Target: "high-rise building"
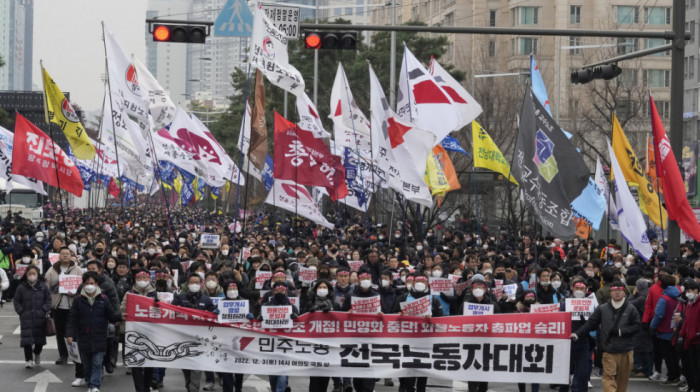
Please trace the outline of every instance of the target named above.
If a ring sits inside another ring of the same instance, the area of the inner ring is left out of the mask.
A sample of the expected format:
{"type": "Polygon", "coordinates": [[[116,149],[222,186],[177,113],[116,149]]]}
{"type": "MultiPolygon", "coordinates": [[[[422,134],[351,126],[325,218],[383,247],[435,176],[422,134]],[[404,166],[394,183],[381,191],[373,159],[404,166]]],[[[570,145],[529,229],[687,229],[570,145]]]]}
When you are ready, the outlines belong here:
{"type": "Polygon", "coordinates": [[[5,64],[0,70],[0,90],[7,90],[28,91],[32,90],[33,41],[33,22],[34,14],[33,10],[34,4],[33,0],[0,0],[0,53],[5,64]]]}
{"type": "Polygon", "coordinates": [[[700,6],[696,0],[690,0],[685,2],[686,8],[686,22],[685,27],[686,31],[690,33],[690,40],[686,42],[685,52],[684,75],[684,140],[698,140],[700,137],[699,127],[700,128],[700,46],[698,42],[698,30],[700,27],[700,6]]]}

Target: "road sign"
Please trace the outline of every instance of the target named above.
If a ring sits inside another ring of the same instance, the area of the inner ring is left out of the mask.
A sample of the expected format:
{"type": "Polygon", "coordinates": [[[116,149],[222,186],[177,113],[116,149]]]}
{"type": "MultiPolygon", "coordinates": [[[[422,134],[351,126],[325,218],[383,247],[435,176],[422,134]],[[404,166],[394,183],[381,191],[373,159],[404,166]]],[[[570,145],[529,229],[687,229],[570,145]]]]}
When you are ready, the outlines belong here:
{"type": "Polygon", "coordinates": [[[278,29],[286,34],[289,39],[298,39],[300,34],[300,7],[273,5],[267,5],[263,4],[262,8],[266,15],[278,29]]]}
{"type": "Polygon", "coordinates": [[[253,16],[245,0],[228,0],[222,10],[217,17],[214,26],[214,36],[240,37],[248,37],[252,36],[253,16]]]}

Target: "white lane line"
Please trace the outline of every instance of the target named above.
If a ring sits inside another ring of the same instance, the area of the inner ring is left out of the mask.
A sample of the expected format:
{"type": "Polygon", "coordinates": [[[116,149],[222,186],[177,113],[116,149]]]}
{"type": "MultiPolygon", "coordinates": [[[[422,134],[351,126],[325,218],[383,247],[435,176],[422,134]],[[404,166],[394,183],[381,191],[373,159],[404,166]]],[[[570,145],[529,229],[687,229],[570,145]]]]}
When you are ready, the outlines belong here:
{"type": "Polygon", "coordinates": [[[21,329],[19,325],[18,325],[16,329],[14,330],[13,335],[19,335],[21,333],[21,329]]]}

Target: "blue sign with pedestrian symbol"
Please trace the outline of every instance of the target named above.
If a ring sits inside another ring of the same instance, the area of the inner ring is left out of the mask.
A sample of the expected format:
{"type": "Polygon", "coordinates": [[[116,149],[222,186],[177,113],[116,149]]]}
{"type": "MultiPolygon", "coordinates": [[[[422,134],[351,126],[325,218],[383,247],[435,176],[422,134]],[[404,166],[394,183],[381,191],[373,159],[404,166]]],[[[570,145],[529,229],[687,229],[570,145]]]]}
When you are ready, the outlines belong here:
{"type": "Polygon", "coordinates": [[[214,26],[214,36],[240,37],[249,37],[252,35],[253,19],[253,15],[245,1],[246,0],[228,0],[224,7],[216,19],[214,26]]]}

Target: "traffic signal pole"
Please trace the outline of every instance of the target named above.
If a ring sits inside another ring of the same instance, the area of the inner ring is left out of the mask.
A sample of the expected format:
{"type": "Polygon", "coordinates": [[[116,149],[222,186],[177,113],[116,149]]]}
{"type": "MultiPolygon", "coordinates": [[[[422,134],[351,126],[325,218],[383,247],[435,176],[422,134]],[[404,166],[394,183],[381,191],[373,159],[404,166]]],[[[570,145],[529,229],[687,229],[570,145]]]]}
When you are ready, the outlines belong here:
{"type": "MultiPolygon", "coordinates": [[[[673,30],[660,32],[621,30],[584,30],[562,29],[536,29],[481,27],[411,26],[364,25],[342,24],[323,24],[301,23],[300,29],[335,31],[344,29],[358,31],[423,32],[451,34],[479,34],[502,35],[547,36],[625,38],[659,38],[672,41],[671,73],[670,143],[678,164],[681,168],[683,135],[684,57],[685,41],[690,39],[690,33],[685,32],[685,5],[684,0],[673,0],[672,26],[673,30]]],[[[676,222],[669,220],[668,230],[667,259],[680,256],[680,228],[676,222]]]]}

